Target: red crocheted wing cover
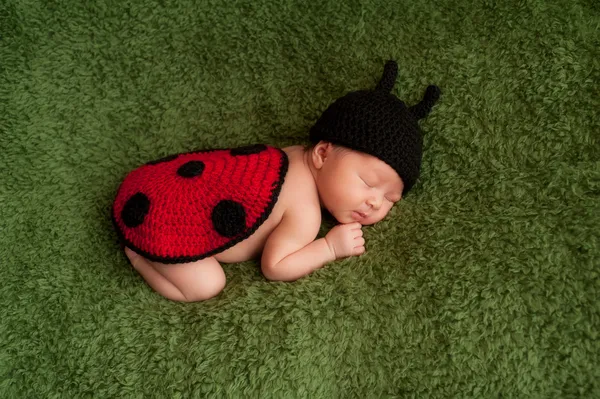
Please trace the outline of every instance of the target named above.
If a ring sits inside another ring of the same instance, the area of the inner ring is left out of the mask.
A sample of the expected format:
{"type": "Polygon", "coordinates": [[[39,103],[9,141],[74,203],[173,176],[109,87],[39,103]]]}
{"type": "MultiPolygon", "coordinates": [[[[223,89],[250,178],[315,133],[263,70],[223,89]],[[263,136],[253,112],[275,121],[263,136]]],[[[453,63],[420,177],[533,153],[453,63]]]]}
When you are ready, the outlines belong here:
{"type": "Polygon", "coordinates": [[[264,145],[255,145],[240,148],[200,151],[178,154],[148,163],[129,173],[120,186],[112,210],[113,222],[121,240],[133,250],[151,260],[166,263],[179,263],[196,261],[223,251],[251,236],[269,216],[278,198],[288,167],[288,156],[280,149],[264,145]]]}

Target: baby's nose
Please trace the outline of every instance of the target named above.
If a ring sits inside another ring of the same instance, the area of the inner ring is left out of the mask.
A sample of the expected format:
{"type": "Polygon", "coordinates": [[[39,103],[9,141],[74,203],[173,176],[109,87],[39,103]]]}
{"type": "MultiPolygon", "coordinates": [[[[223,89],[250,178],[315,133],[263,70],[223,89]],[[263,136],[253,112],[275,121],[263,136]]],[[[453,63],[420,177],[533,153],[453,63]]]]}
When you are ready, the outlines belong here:
{"type": "Polygon", "coordinates": [[[381,198],[375,197],[371,197],[367,202],[368,205],[376,210],[378,210],[381,206],[382,202],[383,202],[381,198]]]}

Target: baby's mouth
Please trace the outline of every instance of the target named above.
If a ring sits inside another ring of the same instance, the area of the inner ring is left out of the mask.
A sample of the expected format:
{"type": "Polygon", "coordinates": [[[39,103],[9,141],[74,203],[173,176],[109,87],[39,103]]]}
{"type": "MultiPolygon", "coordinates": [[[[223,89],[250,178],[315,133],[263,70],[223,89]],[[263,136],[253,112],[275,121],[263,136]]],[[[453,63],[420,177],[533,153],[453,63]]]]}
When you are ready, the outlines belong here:
{"type": "Polygon", "coordinates": [[[357,220],[361,220],[366,218],[367,216],[368,215],[362,212],[357,211],[353,211],[352,214],[353,219],[357,220]]]}

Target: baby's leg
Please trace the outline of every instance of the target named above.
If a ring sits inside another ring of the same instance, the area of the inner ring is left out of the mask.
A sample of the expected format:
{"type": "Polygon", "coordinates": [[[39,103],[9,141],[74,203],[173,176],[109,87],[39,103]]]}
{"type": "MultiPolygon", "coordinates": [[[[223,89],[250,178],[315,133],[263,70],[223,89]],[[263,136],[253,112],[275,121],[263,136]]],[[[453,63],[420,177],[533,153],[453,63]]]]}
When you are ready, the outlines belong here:
{"type": "Polygon", "coordinates": [[[125,248],[125,252],[133,266],[153,289],[165,297],[172,300],[189,302],[205,300],[214,297],[224,288],[226,280],[224,272],[218,261],[213,257],[207,258],[194,262],[182,264],[164,264],[156,262],[151,262],[128,248],[125,248]]]}

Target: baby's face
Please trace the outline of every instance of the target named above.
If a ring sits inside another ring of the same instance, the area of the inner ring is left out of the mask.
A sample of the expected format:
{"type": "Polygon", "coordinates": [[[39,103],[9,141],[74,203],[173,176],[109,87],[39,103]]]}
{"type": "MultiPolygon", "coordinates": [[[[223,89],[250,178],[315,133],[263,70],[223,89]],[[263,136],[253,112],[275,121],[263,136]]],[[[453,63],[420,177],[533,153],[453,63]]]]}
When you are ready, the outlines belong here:
{"type": "Polygon", "coordinates": [[[340,223],[358,222],[364,225],[371,225],[383,219],[388,213],[394,204],[402,198],[403,183],[399,176],[389,165],[375,157],[361,152],[348,150],[340,151],[330,148],[317,169],[316,182],[322,204],[340,223]]]}

